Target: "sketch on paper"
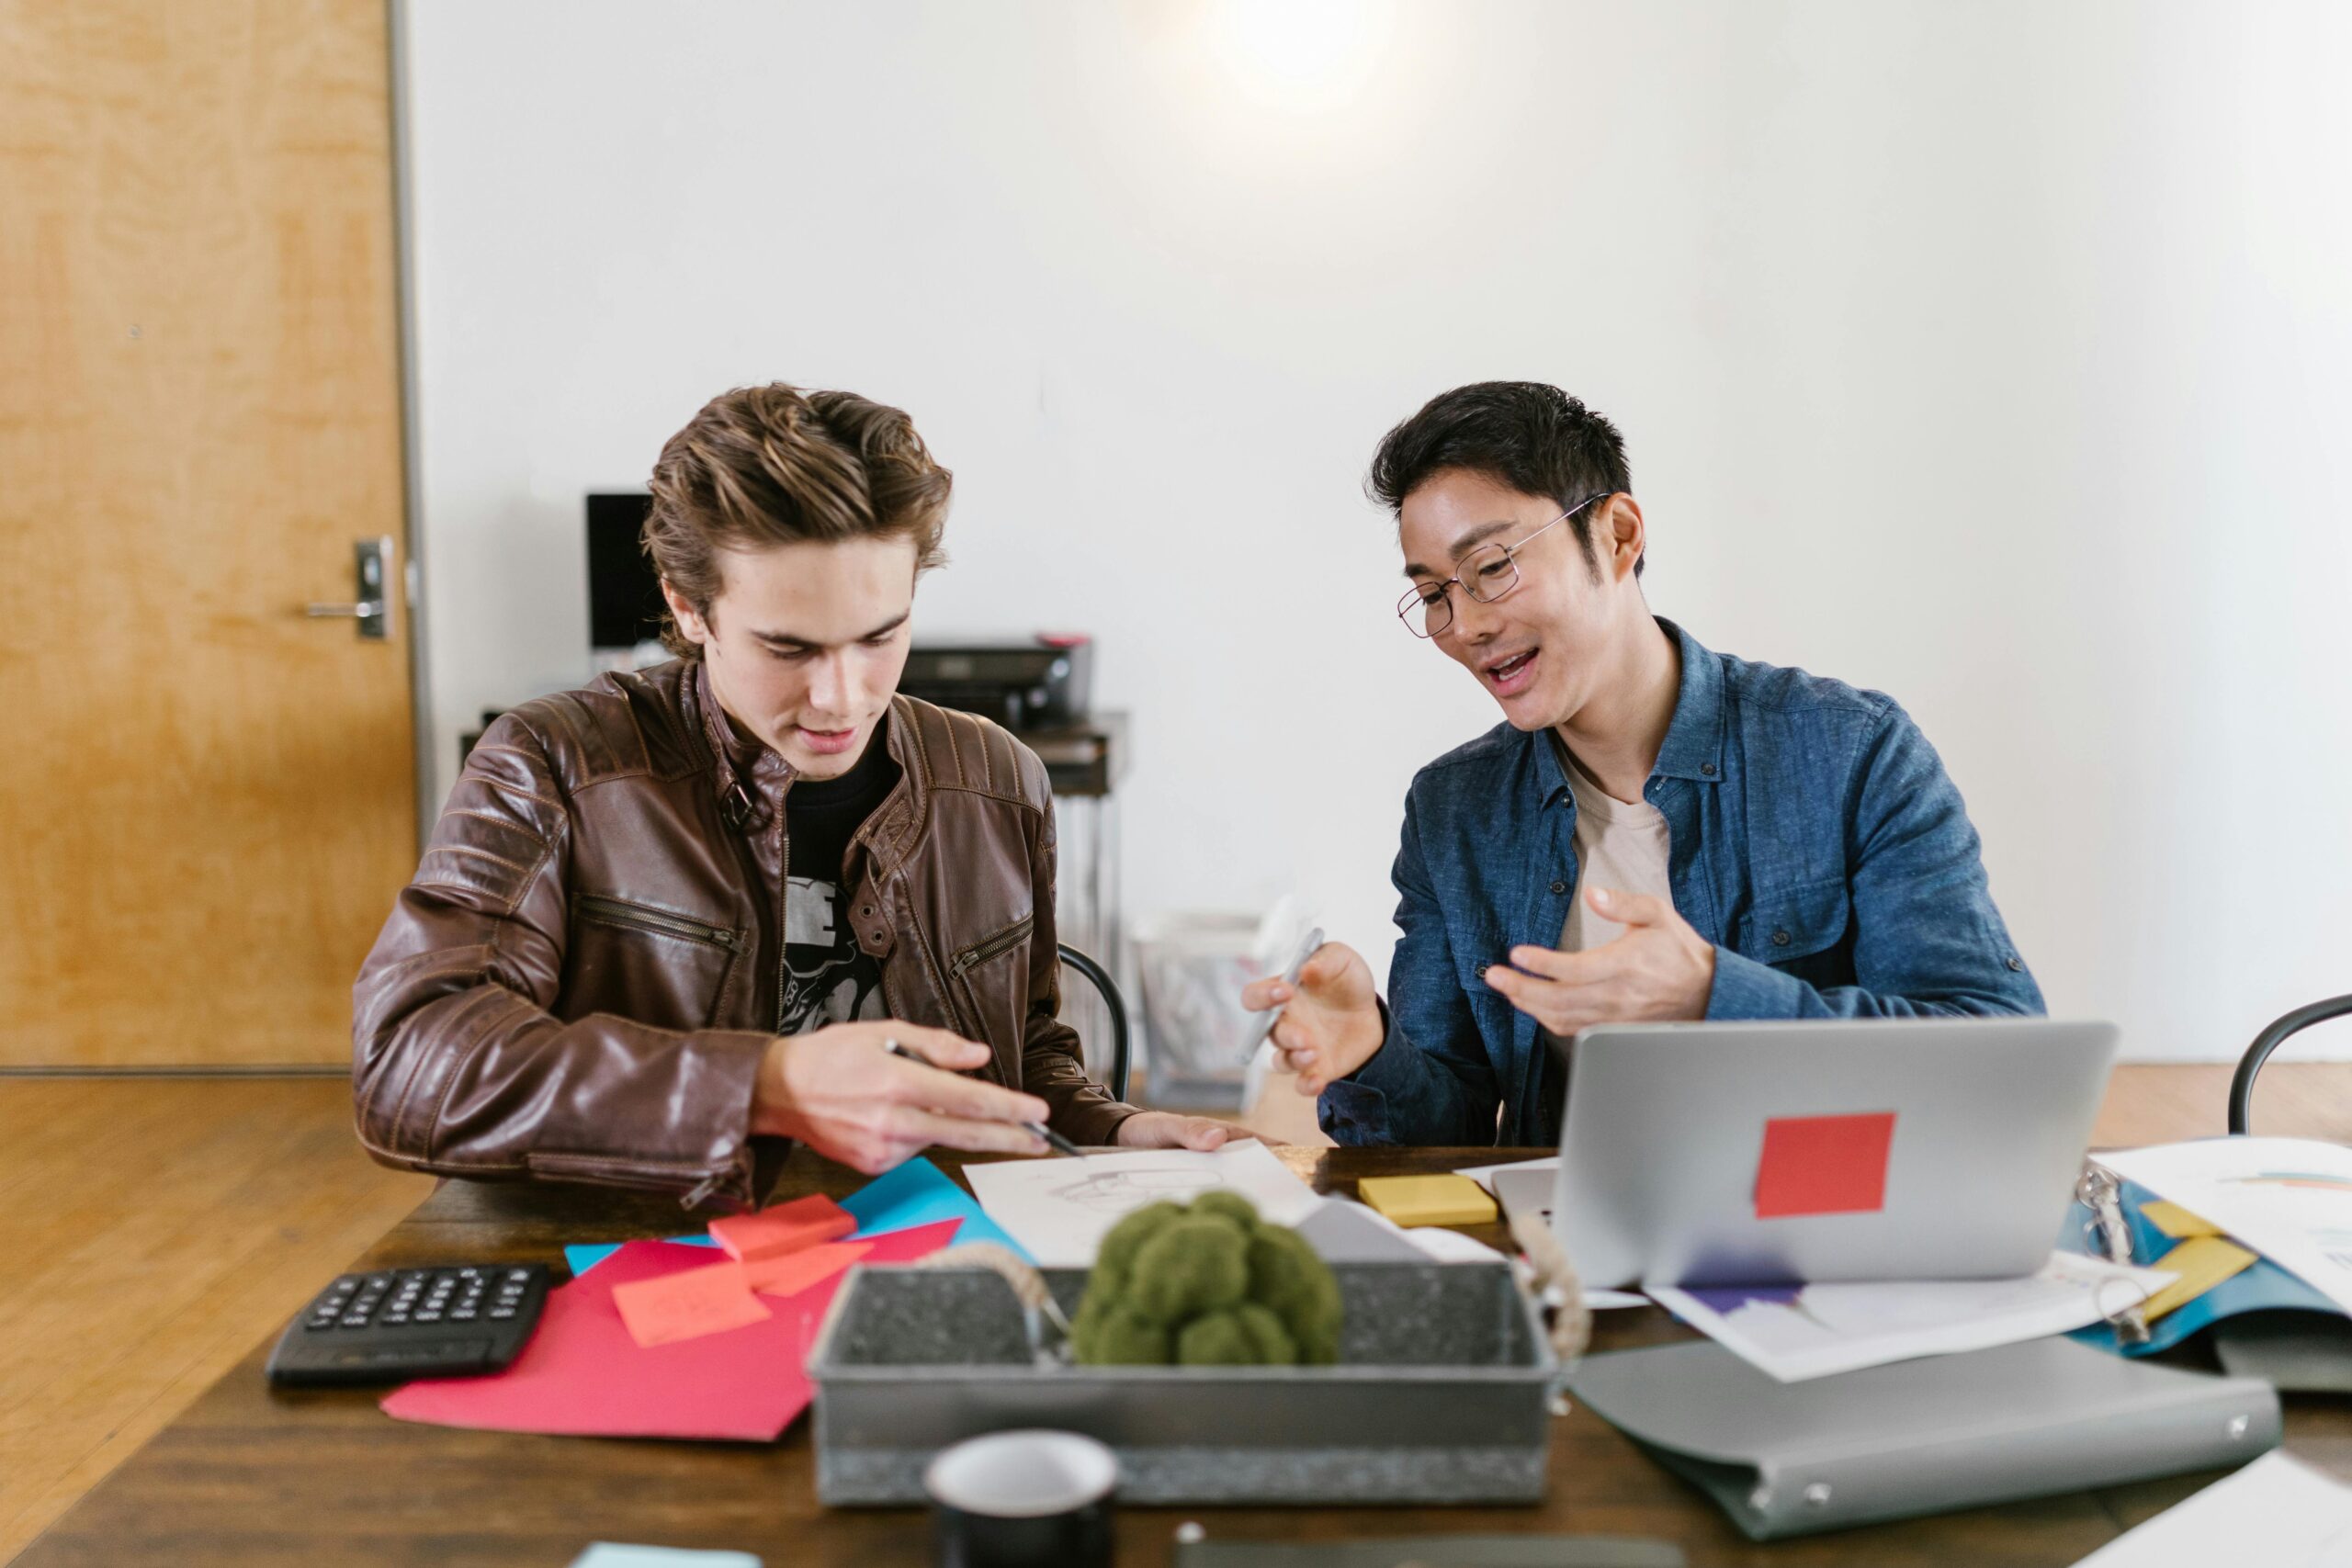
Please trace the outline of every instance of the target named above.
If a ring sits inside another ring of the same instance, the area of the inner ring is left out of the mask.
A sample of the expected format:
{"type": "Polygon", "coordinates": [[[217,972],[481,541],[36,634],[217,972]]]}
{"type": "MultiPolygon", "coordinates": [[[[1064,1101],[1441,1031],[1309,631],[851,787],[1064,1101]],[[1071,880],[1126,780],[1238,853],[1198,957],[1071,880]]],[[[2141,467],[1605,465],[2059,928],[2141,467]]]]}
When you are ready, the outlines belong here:
{"type": "Polygon", "coordinates": [[[1047,1190],[1041,1195],[1120,1216],[1157,1201],[1185,1202],[1208,1190],[1231,1188],[1216,1171],[1162,1168],[1109,1171],[1089,1176],[1062,1187],[1047,1190]]]}
{"type": "Polygon", "coordinates": [[[1157,1201],[1187,1201],[1209,1190],[1230,1190],[1249,1199],[1263,1215],[1278,1224],[1295,1224],[1316,1208],[1321,1200],[1266,1146],[1253,1139],[1215,1151],[1141,1150],[1061,1159],[1010,1160],[966,1167],[964,1175],[985,1209],[1043,1267],[1091,1267],[1102,1237],[1123,1216],[1157,1201]]]}

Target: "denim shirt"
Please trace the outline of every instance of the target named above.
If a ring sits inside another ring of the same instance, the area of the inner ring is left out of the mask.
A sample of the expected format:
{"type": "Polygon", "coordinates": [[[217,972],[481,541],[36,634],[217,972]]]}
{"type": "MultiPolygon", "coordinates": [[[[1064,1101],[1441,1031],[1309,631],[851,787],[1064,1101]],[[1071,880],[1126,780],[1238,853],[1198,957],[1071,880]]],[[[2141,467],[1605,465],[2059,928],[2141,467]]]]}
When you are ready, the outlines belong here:
{"type": "MultiPolygon", "coordinates": [[[[1675,910],[1715,948],[1709,1020],[1881,1018],[2041,1013],[2043,1000],[1995,908],[1963,801],[1924,735],[1892,698],[1805,673],[1715,654],[1662,618],[1681,650],[1678,705],[1643,795],[1669,824],[1669,879],[1675,910]]],[[[1503,725],[1421,769],[1409,789],[1393,878],[1400,896],[1384,1045],[1356,1074],[1328,1085],[1317,1106],[1322,1127],[1341,1145],[1538,1145],[1557,1141],[1556,1113],[1545,1101],[1540,1027],[1483,980],[1516,944],[1556,947],[1577,882],[1575,800],[1548,737],[1503,725]]]]}

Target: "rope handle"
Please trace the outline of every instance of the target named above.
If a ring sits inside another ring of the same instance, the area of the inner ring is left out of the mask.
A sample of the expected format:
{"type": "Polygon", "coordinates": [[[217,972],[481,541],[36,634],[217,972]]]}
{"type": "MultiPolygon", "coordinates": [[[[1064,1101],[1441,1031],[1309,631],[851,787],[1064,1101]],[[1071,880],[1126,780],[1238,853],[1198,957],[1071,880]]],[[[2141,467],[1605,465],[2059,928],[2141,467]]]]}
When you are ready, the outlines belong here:
{"type": "Polygon", "coordinates": [[[1071,1325],[1037,1269],[1002,1245],[991,1242],[977,1242],[959,1245],[920,1259],[915,1266],[922,1269],[979,1268],[995,1273],[1006,1282],[1023,1311],[1025,1330],[1034,1359],[1039,1366],[1060,1365],[1068,1360],[1071,1325]]]}
{"type": "Polygon", "coordinates": [[[1591,1342],[1592,1315],[1585,1302],[1580,1279],[1543,1213],[1523,1208],[1510,1216],[1509,1232],[1524,1256],[1531,1279],[1525,1283],[1548,1318],[1548,1336],[1552,1348],[1564,1371],[1583,1355],[1591,1342]]]}

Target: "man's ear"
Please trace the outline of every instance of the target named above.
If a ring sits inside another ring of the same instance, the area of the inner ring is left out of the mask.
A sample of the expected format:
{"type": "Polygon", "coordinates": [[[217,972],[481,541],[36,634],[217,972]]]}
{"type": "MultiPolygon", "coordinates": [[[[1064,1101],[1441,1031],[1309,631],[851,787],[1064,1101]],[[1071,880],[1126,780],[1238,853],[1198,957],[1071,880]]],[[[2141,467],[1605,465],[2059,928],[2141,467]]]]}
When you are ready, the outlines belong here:
{"type": "Polygon", "coordinates": [[[1601,518],[1595,530],[1595,547],[1607,559],[1609,574],[1613,581],[1631,577],[1647,548],[1645,523],[1637,501],[1629,493],[1620,492],[1611,496],[1603,505],[1601,518]]]}
{"type": "Polygon", "coordinates": [[[704,618],[685,597],[665,578],[661,580],[661,589],[668,607],[683,636],[690,642],[699,646],[707,646],[712,639],[711,630],[704,618]]]}

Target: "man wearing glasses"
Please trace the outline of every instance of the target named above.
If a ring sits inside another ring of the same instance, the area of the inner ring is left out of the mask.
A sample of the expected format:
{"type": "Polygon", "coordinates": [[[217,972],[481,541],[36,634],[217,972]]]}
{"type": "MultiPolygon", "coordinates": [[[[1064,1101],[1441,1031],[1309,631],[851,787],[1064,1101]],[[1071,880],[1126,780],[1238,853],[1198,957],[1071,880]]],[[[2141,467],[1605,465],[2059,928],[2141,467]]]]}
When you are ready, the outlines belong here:
{"type": "Polygon", "coordinates": [[[1554,1144],[1566,1085],[1556,1043],[1594,1023],[1642,1021],[1801,1019],[2041,1013],[2042,998],[1996,909],[1962,800],[1919,728],[1891,698],[1798,671],[1714,653],[1648,610],[1639,583],[1647,537],[1617,429],[1577,400],[1541,383],[1480,383],[1443,393],[1385,436],[1366,488],[1396,513],[1408,588],[1397,608],[1407,629],[1463,666],[1498,704],[1505,723],[1422,769],[1411,786],[1395,868],[1401,932],[1384,1006],[1362,955],[1336,942],[1314,954],[1294,987],[1263,979],[1244,992],[1249,1007],[1284,1009],[1273,1034],[1329,1134],[1344,1144],[1554,1144]]]}

